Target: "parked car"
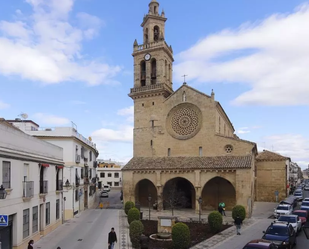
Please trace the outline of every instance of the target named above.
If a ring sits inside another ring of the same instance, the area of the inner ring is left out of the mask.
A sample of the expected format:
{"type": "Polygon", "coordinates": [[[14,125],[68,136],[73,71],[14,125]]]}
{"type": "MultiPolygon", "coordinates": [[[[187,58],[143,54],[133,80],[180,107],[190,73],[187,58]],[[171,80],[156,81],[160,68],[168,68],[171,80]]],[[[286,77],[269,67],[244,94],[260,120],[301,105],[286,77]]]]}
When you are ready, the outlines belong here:
{"type": "Polygon", "coordinates": [[[286,222],[277,222],[275,223],[271,223],[271,224],[267,229],[266,231],[263,231],[264,235],[262,238],[263,239],[271,241],[276,244],[279,248],[287,248],[291,249],[296,243],[296,234],[294,230],[292,225],[286,222]]]}
{"type": "Polygon", "coordinates": [[[301,210],[308,210],[309,212],[309,201],[303,201],[300,207],[301,210]]]}
{"type": "Polygon", "coordinates": [[[309,203],[309,198],[307,197],[303,199],[303,203],[304,201],[307,202],[308,201],[309,203]]]}
{"type": "Polygon", "coordinates": [[[278,249],[278,246],[272,242],[267,240],[259,239],[257,240],[253,240],[246,244],[243,248],[244,249],[278,249]]]}
{"type": "Polygon", "coordinates": [[[302,201],[303,199],[303,192],[301,191],[295,191],[294,196],[299,200],[297,201],[302,201]]]}
{"type": "Polygon", "coordinates": [[[100,193],[100,197],[105,198],[109,197],[109,195],[107,191],[104,190],[100,193]]]}
{"type": "Polygon", "coordinates": [[[281,221],[290,223],[293,227],[295,232],[298,233],[301,229],[302,223],[300,218],[296,215],[290,214],[292,215],[282,215],[274,222],[280,221],[281,223],[281,221]]]}
{"type": "Polygon", "coordinates": [[[275,218],[276,218],[281,215],[287,215],[292,214],[293,210],[293,206],[286,204],[279,204],[274,210],[274,214],[275,218]]]}
{"type": "Polygon", "coordinates": [[[284,200],[279,203],[280,204],[285,204],[293,206],[294,209],[297,205],[298,203],[297,197],[293,196],[290,196],[288,197],[284,200]]]}
{"type": "Polygon", "coordinates": [[[304,225],[307,221],[308,219],[309,221],[309,212],[306,210],[296,210],[291,214],[297,215],[298,215],[298,216],[301,220],[302,225],[304,225]]]}
{"type": "Polygon", "coordinates": [[[103,190],[109,192],[110,190],[110,185],[103,185],[103,190]]]}

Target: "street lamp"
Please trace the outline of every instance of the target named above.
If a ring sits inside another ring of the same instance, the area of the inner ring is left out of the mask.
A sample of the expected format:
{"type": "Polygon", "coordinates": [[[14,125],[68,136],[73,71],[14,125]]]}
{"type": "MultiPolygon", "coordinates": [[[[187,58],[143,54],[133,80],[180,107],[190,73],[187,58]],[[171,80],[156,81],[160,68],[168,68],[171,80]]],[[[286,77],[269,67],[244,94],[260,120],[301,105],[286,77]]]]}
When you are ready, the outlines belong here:
{"type": "Polygon", "coordinates": [[[4,187],[2,186],[4,185],[1,185],[0,190],[0,199],[5,199],[7,195],[7,193],[4,187]]]}
{"type": "Polygon", "coordinates": [[[303,226],[303,230],[307,239],[309,239],[309,222],[308,222],[303,226]]]}
{"type": "Polygon", "coordinates": [[[198,201],[199,203],[199,222],[201,222],[201,207],[202,201],[202,197],[199,197],[198,201]]]}
{"type": "Polygon", "coordinates": [[[151,198],[152,200],[151,195],[148,196],[149,206],[149,221],[150,219],[150,206],[151,200],[151,198]]]}

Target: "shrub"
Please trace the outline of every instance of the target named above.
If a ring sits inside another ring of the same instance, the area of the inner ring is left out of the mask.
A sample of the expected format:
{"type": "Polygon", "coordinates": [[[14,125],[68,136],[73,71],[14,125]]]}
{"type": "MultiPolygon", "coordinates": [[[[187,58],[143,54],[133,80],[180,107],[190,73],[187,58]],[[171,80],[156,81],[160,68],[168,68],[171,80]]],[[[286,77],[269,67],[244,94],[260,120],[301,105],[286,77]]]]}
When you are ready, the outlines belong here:
{"type": "Polygon", "coordinates": [[[139,248],[140,246],[140,237],[144,230],[144,227],[141,221],[139,220],[135,220],[131,222],[129,228],[129,234],[130,238],[133,248],[139,248]]]}
{"type": "Polygon", "coordinates": [[[136,208],[134,207],[129,210],[127,218],[128,218],[128,222],[130,225],[132,221],[133,222],[135,220],[140,220],[140,211],[136,208]]]}
{"type": "Polygon", "coordinates": [[[189,227],[185,224],[181,222],[177,222],[172,228],[172,239],[174,248],[181,249],[185,249],[189,247],[190,243],[190,232],[189,227]]]}
{"type": "Polygon", "coordinates": [[[223,220],[222,215],[217,211],[212,211],[208,216],[208,223],[210,228],[213,233],[217,233],[217,232],[221,231],[223,220]]]}
{"type": "Polygon", "coordinates": [[[127,201],[125,204],[125,209],[124,209],[127,216],[129,211],[129,210],[135,206],[133,202],[131,201],[127,201]]]}
{"type": "Polygon", "coordinates": [[[236,205],[232,210],[232,218],[235,220],[238,215],[243,221],[246,217],[246,211],[244,206],[240,205],[236,205]]]}

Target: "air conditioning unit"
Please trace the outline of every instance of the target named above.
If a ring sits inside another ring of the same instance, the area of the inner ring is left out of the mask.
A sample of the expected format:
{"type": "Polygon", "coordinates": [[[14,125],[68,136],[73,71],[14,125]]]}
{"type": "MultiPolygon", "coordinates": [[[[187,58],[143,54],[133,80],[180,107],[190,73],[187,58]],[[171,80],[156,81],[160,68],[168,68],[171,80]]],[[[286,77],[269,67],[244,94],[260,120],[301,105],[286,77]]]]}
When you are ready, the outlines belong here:
{"type": "Polygon", "coordinates": [[[80,155],[76,155],[76,163],[80,163],[80,159],[81,159],[80,155]]]}

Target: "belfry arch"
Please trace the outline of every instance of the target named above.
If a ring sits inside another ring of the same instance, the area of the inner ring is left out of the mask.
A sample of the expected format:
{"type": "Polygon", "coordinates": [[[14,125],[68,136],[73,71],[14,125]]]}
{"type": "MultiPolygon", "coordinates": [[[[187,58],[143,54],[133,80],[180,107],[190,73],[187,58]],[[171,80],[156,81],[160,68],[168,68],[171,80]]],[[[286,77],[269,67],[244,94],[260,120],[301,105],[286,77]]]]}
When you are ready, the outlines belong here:
{"type": "Polygon", "coordinates": [[[176,177],[171,179],[166,182],[163,188],[163,209],[171,209],[171,203],[173,203],[175,209],[176,208],[184,208],[195,209],[195,202],[196,196],[195,189],[192,183],[188,180],[184,178],[180,177],[176,177]]]}
{"type": "Polygon", "coordinates": [[[234,187],[232,183],[229,181],[221,177],[215,177],[211,179],[204,185],[202,192],[202,198],[203,200],[202,205],[202,209],[205,210],[217,210],[218,206],[220,202],[224,202],[226,205],[226,210],[231,210],[236,204],[236,192],[234,187]]]}
{"type": "Polygon", "coordinates": [[[155,202],[157,199],[157,190],[155,186],[151,181],[147,179],[143,179],[136,184],[135,191],[135,202],[140,204],[141,207],[147,207],[149,206],[149,202],[148,197],[151,196],[151,198],[150,205],[152,206],[155,202]]]}

